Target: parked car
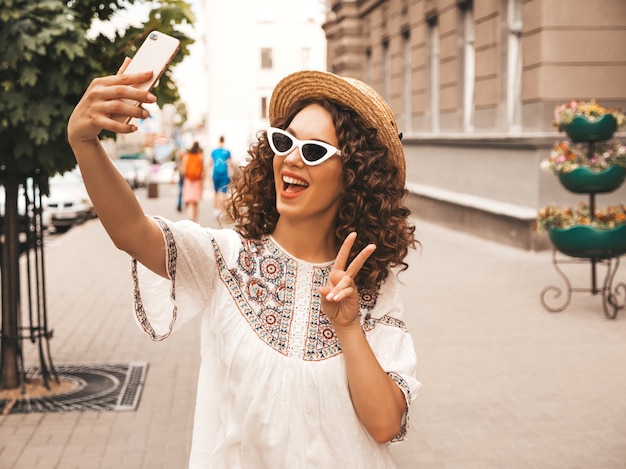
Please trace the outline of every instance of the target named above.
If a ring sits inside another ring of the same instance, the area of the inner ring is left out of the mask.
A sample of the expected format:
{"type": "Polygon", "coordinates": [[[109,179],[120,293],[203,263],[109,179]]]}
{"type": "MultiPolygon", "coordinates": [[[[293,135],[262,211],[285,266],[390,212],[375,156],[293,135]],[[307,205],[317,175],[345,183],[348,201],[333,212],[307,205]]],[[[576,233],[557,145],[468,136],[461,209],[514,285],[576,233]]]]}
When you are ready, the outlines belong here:
{"type": "Polygon", "coordinates": [[[150,161],[143,157],[141,153],[121,155],[119,159],[112,160],[114,164],[123,176],[132,189],[135,189],[141,187],[146,187],[150,181],[150,179],[152,168],[150,161]]]}
{"type": "Polygon", "coordinates": [[[162,184],[173,184],[179,182],[179,174],[177,169],[177,165],[174,161],[169,161],[163,163],[159,165],[155,172],[153,172],[151,179],[152,182],[156,182],[162,184]]]}
{"type": "Polygon", "coordinates": [[[132,160],[135,166],[138,187],[146,187],[150,181],[152,169],[152,164],[146,158],[142,158],[132,160]]]}
{"type": "Polygon", "coordinates": [[[139,180],[136,166],[133,160],[127,159],[114,159],[113,163],[117,169],[121,174],[129,185],[133,190],[139,187],[139,180]]]}
{"type": "Polygon", "coordinates": [[[73,226],[81,223],[95,216],[95,211],[92,203],[86,190],[80,173],[78,168],[63,174],[57,174],[49,179],[49,196],[44,199],[44,224],[54,227],[57,232],[63,232],[68,230],[73,226]]]}

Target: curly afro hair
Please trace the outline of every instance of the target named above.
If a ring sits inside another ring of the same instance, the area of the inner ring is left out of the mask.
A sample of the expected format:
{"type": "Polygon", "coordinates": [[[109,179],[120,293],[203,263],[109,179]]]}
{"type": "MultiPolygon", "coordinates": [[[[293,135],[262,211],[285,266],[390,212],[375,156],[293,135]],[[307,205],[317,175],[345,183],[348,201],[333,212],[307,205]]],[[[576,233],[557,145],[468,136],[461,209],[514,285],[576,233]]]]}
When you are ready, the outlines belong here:
{"type": "MultiPolygon", "coordinates": [[[[360,288],[375,290],[388,275],[391,268],[400,267],[401,271],[409,267],[404,260],[410,248],[415,248],[418,243],[414,236],[415,228],[408,220],[410,212],[405,203],[408,191],[398,184],[398,169],[387,155],[387,149],[376,138],[377,130],[367,126],[361,117],[352,109],[332,100],[326,98],[299,100],[290,108],[285,117],[273,122],[273,126],[286,129],[296,114],[309,105],[318,104],[330,112],[336,129],[344,171],[343,180],[345,188],[336,217],[335,232],[338,247],[352,230],[357,232],[358,236],[351,252],[351,259],[366,246],[373,243],[377,247],[360,271],[355,280],[360,288]]],[[[272,233],[279,218],[276,205],[273,165],[273,153],[268,144],[266,131],[257,133],[257,141],[250,146],[248,162],[232,185],[232,195],[227,204],[227,216],[244,237],[255,239],[272,233]]]]}

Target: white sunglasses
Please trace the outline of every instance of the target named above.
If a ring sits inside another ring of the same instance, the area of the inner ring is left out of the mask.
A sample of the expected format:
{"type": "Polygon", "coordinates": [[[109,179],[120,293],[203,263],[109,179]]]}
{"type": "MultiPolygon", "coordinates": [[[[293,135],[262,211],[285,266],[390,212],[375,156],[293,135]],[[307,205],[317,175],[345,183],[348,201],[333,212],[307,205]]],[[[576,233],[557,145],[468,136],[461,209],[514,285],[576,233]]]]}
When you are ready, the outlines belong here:
{"type": "Polygon", "coordinates": [[[293,150],[295,146],[299,147],[300,155],[305,164],[312,166],[318,165],[335,155],[341,155],[341,152],[333,146],[327,143],[314,140],[300,140],[287,132],[281,129],[270,127],[267,130],[268,142],[273,152],[278,156],[284,156],[293,150]]]}

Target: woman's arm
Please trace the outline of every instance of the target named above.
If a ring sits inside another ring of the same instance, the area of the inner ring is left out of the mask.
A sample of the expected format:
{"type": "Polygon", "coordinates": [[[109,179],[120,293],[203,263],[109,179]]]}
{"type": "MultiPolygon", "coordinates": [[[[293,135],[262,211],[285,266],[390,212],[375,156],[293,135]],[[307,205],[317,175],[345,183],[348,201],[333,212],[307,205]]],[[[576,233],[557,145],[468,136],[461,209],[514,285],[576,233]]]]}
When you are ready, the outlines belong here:
{"type": "Polygon", "coordinates": [[[322,309],[330,320],[337,335],[343,352],[351,398],[358,417],[374,439],[381,443],[389,441],[401,431],[402,419],[407,407],[404,394],[395,382],[381,367],[366,339],[358,315],[359,303],[358,290],[353,280],[365,261],[375,249],[375,245],[369,245],[345,268],[350,250],[357,235],[353,233],[346,238],[339,252],[327,286],[321,288],[322,300],[322,309]]]}
{"type": "MultiPolygon", "coordinates": [[[[130,133],[137,130],[136,126],[114,120],[112,116],[139,117],[147,117],[148,113],[140,107],[125,103],[120,99],[128,99],[142,103],[154,102],[156,98],[151,93],[139,90],[130,85],[144,82],[151,76],[151,72],[129,75],[118,75],[94,79],[75,108],[68,122],[68,138],[82,174],[86,187],[100,220],[114,243],[118,248],[127,252],[151,270],[160,275],[167,277],[165,262],[165,248],[162,234],[156,223],[146,217],[133,192],[122,176],[113,164],[97,137],[103,129],[119,133],[130,133]]],[[[127,59],[121,71],[128,65],[127,59]]]]}
{"type": "Polygon", "coordinates": [[[400,433],[402,428],[402,419],[407,407],[405,395],[393,379],[382,369],[371,348],[360,325],[345,328],[333,322],[334,329],[338,337],[344,355],[351,398],[358,417],[375,440],[381,443],[388,442],[400,433]]]}

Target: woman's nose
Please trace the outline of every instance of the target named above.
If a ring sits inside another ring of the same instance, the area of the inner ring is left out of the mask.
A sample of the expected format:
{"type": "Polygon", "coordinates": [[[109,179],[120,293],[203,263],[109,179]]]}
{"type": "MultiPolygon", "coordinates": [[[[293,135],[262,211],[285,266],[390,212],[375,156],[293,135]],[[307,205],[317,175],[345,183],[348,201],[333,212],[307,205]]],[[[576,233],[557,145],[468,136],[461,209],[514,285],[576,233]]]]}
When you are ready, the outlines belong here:
{"type": "Polygon", "coordinates": [[[303,163],[300,153],[299,147],[296,145],[289,153],[285,155],[285,163],[291,165],[297,166],[301,166],[303,163]]]}

